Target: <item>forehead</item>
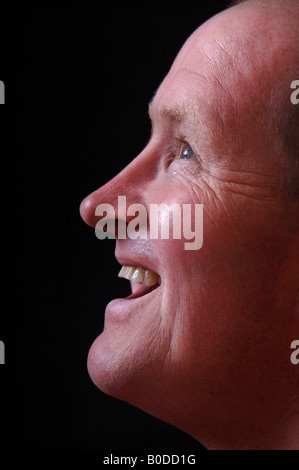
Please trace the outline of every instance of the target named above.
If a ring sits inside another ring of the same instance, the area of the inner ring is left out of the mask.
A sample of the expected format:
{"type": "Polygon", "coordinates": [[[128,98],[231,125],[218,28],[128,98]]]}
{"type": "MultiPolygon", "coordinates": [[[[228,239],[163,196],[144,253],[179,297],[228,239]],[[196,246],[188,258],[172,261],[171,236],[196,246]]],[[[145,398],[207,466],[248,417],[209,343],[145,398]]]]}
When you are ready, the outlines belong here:
{"type": "Polygon", "coordinates": [[[201,119],[203,126],[208,119],[210,125],[214,125],[226,132],[232,130],[243,122],[244,126],[249,125],[245,121],[254,115],[265,115],[271,81],[273,77],[272,59],[262,46],[257,53],[254,46],[254,32],[251,27],[246,28],[246,22],[242,11],[240,20],[240,11],[232,9],[216,16],[196,30],[185,43],[174,62],[167,76],[162,83],[150,104],[149,113],[156,126],[165,119],[169,122],[187,121],[190,126],[196,126],[201,119]]]}
{"type": "Polygon", "coordinates": [[[175,63],[157,91],[149,105],[149,114],[153,124],[153,130],[162,128],[166,124],[168,127],[179,123],[183,124],[193,131],[205,131],[209,133],[216,131],[219,138],[226,132],[235,126],[235,118],[234,103],[230,98],[229,93],[223,92],[223,87],[220,80],[205,67],[204,60],[201,63],[200,70],[196,71],[183,65],[178,57],[175,63]]]}
{"type": "Polygon", "coordinates": [[[190,125],[198,116],[198,108],[200,104],[204,105],[201,98],[200,92],[201,88],[198,82],[198,77],[196,77],[190,72],[184,69],[180,69],[175,72],[171,71],[163,81],[158,90],[149,104],[149,115],[153,121],[159,121],[160,118],[170,121],[188,121],[190,125]]]}
{"type": "Polygon", "coordinates": [[[191,125],[195,123],[204,115],[217,120],[221,123],[223,110],[228,110],[232,103],[230,92],[224,87],[225,78],[223,74],[227,74],[228,57],[226,53],[224,58],[224,49],[215,39],[215,29],[218,36],[222,34],[223,27],[216,27],[214,18],[193,33],[183,46],[175,60],[168,74],[160,86],[149,106],[149,113],[153,123],[159,123],[163,118],[170,122],[183,121],[191,125]]]}

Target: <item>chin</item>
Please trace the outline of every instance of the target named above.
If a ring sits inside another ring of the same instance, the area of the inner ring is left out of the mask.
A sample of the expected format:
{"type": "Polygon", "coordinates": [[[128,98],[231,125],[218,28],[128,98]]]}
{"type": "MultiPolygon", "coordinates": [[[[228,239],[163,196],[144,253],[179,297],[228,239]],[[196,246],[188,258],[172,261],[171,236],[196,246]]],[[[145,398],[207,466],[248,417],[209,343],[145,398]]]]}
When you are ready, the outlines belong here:
{"type": "Polygon", "coordinates": [[[116,398],[119,398],[124,387],[123,383],[123,377],[121,379],[120,366],[117,362],[117,354],[115,354],[110,350],[110,346],[103,332],[93,343],[88,353],[87,366],[90,378],[99,389],[106,394],[116,398]]]}

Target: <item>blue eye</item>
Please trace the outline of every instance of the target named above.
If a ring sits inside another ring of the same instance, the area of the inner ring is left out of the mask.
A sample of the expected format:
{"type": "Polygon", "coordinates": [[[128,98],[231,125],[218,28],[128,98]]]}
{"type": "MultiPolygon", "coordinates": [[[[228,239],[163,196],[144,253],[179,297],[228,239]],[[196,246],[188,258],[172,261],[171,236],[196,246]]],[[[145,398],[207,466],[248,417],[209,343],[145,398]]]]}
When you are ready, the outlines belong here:
{"type": "Polygon", "coordinates": [[[180,159],[197,159],[197,157],[194,153],[190,145],[185,142],[180,142],[180,145],[177,158],[180,159]]]}
{"type": "Polygon", "coordinates": [[[183,159],[185,160],[198,159],[191,147],[188,143],[183,140],[179,139],[176,139],[177,144],[176,157],[176,158],[181,160],[183,159]]]}

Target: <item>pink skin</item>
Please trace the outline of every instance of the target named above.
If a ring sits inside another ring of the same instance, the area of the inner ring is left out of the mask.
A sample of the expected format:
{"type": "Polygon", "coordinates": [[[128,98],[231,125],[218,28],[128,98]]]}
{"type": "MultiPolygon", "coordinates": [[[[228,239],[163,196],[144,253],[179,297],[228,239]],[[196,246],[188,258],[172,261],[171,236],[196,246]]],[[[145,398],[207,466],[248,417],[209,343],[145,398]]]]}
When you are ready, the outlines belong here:
{"type": "Polygon", "coordinates": [[[152,136],[148,145],[121,173],[81,202],[81,215],[93,227],[99,219],[94,214],[97,205],[108,202],[117,208],[117,195],[127,195],[127,205],[138,202],[149,208],[150,203],[202,203],[204,207],[203,247],[197,251],[184,251],[184,240],[116,240],[116,256],[121,264],[132,264],[150,268],[161,276],[162,284],[150,294],[134,299],[115,299],[106,308],[104,330],[91,347],[88,360],[88,368],[91,378],[100,389],[186,431],[211,449],[280,448],[298,448],[298,401],[294,398],[299,388],[298,368],[290,363],[290,345],[299,332],[298,287],[299,257],[298,248],[298,228],[294,227],[294,220],[298,219],[298,201],[286,201],[277,189],[281,175],[285,170],[285,157],[278,153],[271,130],[260,124],[270,112],[266,104],[278,63],[282,77],[290,61],[279,53],[287,21],[282,14],[279,22],[273,12],[272,25],[269,13],[247,4],[230,9],[218,15],[199,28],[186,42],[154,98],[150,110],[153,126],[152,136]],[[175,140],[181,138],[189,144],[198,158],[182,159],[175,140]],[[162,110],[183,105],[187,117],[185,122],[162,110]],[[252,47],[252,41],[258,34],[264,39],[252,47]]]}

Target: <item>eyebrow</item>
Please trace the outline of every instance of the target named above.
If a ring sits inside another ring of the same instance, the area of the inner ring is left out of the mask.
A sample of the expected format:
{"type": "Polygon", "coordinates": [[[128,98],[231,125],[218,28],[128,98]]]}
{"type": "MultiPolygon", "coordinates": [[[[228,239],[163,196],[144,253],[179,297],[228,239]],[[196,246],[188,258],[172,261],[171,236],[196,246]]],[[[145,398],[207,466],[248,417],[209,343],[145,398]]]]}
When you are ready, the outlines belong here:
{"type": "MultiPolygon", "coordinates": [[[[171,121],[175,121],[179,122],[186,121],[188,117],[188,112],[187,108],[184,104],[182,105],[178,105],[168,106],[164,105],[160,108],[158,108],[157,113],[162,116],[171,121]]],[[[152,99],[149,104],[148,107],[148,114],[152,121],[153,121],[154,109],[154,100],[152,99]]]]}
{"type": "MultiPolygon", "coordinates": [[[[218,106],[209,106],[202,98],[200,102],[195,103],[183,101],[169,105],[163,104],[161,107],[156,105],[154,101],[155,97],[154,95],[148,106],[148,113],[153,125],[155,122],[154,115],[165,118],[171,123],[185,123],[194,129],[209,132],[207,133],[217,135],[221,138],[230,130],[235,129],[236,124],[234,114],[230,112],[221,111],[218,106]]],[[[153,126],[151,131],[153,134],[153,126]]]]}

